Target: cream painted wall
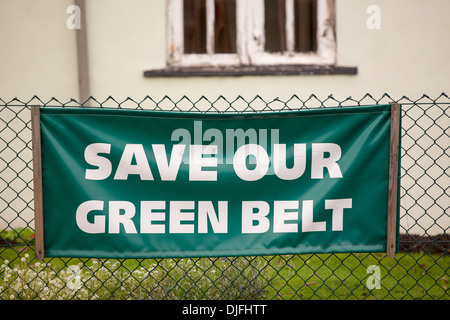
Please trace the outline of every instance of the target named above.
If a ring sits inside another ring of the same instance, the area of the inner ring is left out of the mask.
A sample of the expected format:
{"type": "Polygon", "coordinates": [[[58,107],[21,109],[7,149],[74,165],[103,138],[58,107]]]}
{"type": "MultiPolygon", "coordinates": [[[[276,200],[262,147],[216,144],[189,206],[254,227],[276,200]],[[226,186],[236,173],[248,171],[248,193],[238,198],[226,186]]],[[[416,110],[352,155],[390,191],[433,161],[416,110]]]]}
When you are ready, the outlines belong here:
{"type": "Polygon", "coordinates": [[[343,85],[342,91],[354,95],[358,93],[369,92],[377,93],[388,92],[395,96],[402,96],[419,97],[424,93],[434,96],[448,90],[450,65],[448,61],[448,53],[450,49],[450,39],[447,34],[450,29],[450,21],[445,18],[450,9],[450,2],[445,0],[431,1],[420,0],[372,1],[337,0],[338,6],[338,49],[339,63],[346,65],[356,65],[359,69],[359,74],[343,85]],[[370,30],[366,28],[367,8],[370,4],[378,4],[381,9],[381,30],[370,30]]]}

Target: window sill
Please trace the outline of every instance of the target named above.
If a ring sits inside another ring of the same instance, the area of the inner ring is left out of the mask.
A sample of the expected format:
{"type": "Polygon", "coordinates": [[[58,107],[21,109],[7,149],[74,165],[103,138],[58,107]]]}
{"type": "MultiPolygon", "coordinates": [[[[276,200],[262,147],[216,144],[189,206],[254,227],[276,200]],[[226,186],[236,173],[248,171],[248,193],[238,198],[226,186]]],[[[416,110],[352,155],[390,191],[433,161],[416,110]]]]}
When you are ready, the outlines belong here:
{"type": "Polygon", "coordinates": [[[214,66],[208,67],[169,67],[164,69],[150,70],[144,71],[144,77],[168,77],[217,76],[248,76],[281,75],[353,75],[357,74],[357,67],[349,67],[329,65],[282,65],[260,66],[248,66],[234,66],[218,67],[214,66]]]}

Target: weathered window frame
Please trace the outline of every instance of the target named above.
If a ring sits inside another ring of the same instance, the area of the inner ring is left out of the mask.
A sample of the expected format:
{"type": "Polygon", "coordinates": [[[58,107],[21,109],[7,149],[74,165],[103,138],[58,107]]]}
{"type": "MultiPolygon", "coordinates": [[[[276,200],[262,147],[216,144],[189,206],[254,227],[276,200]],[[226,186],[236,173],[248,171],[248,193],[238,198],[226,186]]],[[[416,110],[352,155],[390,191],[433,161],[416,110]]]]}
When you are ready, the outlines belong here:
{"type": "Polygon", "coordinates": [[[288,8],[293,8],[293,0],[286,0],[286,17],[287,51],[282,53],[270,53],[264,51],[264,0],[236,0],[236,22],[238,31],[236,36],[237,54],[215,54],[213,46],[214,40],[213,28],[214,22],[214,0],[206,0],[207,12],[207,54],[184,54],[183,23],[183,0],[167,0],[167,62],[169,67],[200,67],[243,66],[304,65],[334,65],[336,61],[335,18],[335,5],[334,0],[317,0],[317,51],[308,53],[294,52],[293,35],[294,19],[292,11],[288,8]]]}

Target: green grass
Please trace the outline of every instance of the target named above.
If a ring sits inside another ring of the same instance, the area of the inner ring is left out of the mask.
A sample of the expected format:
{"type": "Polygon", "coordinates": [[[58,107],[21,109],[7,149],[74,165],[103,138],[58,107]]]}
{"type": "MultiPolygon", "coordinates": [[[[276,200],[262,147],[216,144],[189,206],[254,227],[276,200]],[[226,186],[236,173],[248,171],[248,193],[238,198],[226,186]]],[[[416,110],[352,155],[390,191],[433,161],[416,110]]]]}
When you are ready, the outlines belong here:
{"type": "Polygon", "coordinates": [[[42,262],[34,260],[34,251],[25,246],[17,246],[10,248],[0,247],[0,299],[312,299],[352,299],[356,300],[399,299],[450,299],[448,284],[450,277],[450,255],[416,253],[398,254],[395,259],[386,258],[384,254],[333,254],[224,258],[178,259],[139,259],[103,260],[91,259],[47,258],[42,262]],[[368,270],[369,265],[378,267],[381,274],[380,287],[370,289],[367,282],[372,275],[368,270]],[[80,286],[71,285],[76,279],[69,266],[77,266],[80,286]]]}

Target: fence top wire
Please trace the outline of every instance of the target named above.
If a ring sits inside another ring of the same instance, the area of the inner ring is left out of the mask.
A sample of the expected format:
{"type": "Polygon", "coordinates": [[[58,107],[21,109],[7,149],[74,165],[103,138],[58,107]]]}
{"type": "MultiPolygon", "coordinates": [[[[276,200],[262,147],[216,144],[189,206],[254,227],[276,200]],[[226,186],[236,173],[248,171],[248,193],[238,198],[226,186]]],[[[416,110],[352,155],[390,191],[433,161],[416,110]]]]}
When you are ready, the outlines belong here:
{"type": "Polygon", "coordinates": [[[387,93],[382,94],[381,97],[377,98],[367,92],[361,99],[356,99],[351,96],[343,99],[337,99],[331,94],[321,100],[317,95],[312,94],[304,100],[295,94],[288,99],[284,101],[277,97],[269,100],[265,99],[258,95],[249,100],[240,95],[231,100],[226,98],[222,95],[213,100],[204,96],[194,100],[185,95],[178,99],[174,99],[167,95],[159,99],[155,99],[148,95],[142,99],[138,100],[128,97],[121,101],[110,95],[102,101],[91,96],[83,102],[72,98],[65,102],[53,97],[49,100],[45,101],[35,95],[30,100],[22,100],[16,97],[9,101],[0,98],[0,107],[29,107],[33,106],[50,107],[74,107],[97,108],[126,108],[143,109],[159,111],[190,112],[199,112],[203,113],[212,112],[217,112],[221,113],[230,112],[238,112],[242,113],[249,112],[286,111],[315,108],[357,106],[374,105],[389,103],[399,103],[403,105],[421,105],[450,104],[450,97],[445,93],[441,93],[435,100],[426,94],[416,99],[412,99],[406,96],[398,98],[394,98],[387,93]],[[205,105],[205,109],[200,107],[205,105]]]}

